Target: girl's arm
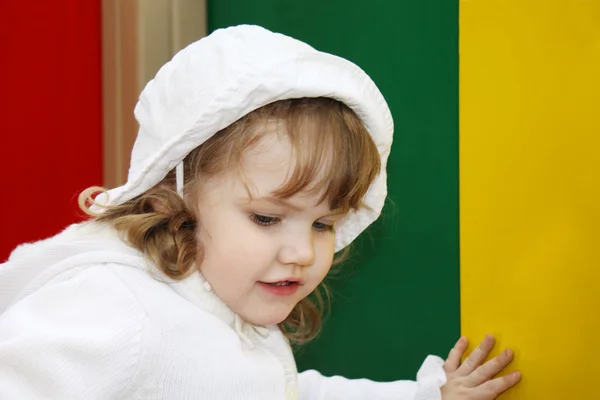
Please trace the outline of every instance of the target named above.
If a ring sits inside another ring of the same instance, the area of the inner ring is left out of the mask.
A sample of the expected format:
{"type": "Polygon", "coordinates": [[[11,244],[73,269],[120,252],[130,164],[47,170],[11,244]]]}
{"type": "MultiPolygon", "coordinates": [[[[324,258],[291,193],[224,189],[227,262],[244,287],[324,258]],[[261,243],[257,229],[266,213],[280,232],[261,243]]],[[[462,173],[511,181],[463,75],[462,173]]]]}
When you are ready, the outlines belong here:
{"type": "Polygon", "coordinates": [[[347,379],[339,376],[325,377],[313,370],[306,371],[299,374],[299,388],[301,400],[362,400],[366,399],[373,400],[441,400],[440,388],[446,383],[446,374],[443,368],[444,362],[440,357],[428,356],[417,375],[417,381],[376,382],[365,379],[347,379]]]}

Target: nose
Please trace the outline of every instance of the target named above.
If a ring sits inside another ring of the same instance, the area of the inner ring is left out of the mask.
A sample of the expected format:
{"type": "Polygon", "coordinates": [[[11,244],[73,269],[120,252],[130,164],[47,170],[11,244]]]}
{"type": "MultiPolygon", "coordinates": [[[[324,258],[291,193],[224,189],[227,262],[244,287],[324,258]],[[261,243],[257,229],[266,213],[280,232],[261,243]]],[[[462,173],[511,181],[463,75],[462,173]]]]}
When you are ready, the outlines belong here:
{"type": "Polygon", "coordinates": [[[312,232],[304,232],[300,233],[296,232],[283,237],[279,253],[279,259],[282,264],[290,265],[289,264],[301,266],[309,266],[313,264],[315,258],[315,254],[313,236],[312,232]]]}

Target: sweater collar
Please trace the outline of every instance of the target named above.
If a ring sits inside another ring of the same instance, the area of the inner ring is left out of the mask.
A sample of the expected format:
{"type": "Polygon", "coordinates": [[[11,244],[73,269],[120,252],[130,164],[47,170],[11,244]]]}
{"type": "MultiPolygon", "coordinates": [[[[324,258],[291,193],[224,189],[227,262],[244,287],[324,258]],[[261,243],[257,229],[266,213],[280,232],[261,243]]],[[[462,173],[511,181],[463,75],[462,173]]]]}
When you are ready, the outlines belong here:
{"type": "Polygon", "coordinates": [[[266,327],[253,325],[232,311],[218,296],[212,289],[210,284],[198,269],[194,265],[195,271],[189,276],[181,281],[175,281],[171,283],[171,287],[183,297],[197,306],[215,316],[234,329],[241,339],[248,347],[253,348],[256,340],[260,338],[265,338],[269,336],[270,329],[266,327]]]}

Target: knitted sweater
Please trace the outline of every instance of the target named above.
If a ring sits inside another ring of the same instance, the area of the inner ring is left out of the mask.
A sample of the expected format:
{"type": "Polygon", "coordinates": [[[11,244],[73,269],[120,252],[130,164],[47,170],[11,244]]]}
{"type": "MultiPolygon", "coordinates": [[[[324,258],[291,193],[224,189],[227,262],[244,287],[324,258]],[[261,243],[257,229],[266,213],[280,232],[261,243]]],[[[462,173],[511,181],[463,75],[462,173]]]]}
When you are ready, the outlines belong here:
{"type": "Polygon", "coordinates": [[[208,287],[199,271],[179,283],[164,277],[140,253],[123,242],[111,228],[89,222],[72,226],[53,238],[17,248],[6,263],[0,265],[0,399],[170,399],[255,400],[286,399],[437,400],[441,398],[439,387],[446,382],[441,359],[431,356],[427,358],[415,381],[380,383],[364,379],[351,380],[340,377],[325,377],[313,370],[298,374],[289,344],[276,326],[260,327],[248,324],[235,314],[208,287]]]}

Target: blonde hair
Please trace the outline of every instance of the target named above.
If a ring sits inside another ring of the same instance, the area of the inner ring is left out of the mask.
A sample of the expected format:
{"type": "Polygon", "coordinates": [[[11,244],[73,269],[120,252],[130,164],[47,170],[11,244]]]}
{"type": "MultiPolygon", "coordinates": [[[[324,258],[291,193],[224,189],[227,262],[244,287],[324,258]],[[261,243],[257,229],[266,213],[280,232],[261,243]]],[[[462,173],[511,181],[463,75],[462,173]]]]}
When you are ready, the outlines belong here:
{"type": "MultiPolygon", "coordinates": [[[[95,187],[87,189],[79,197],[80,208],[97,221],[111,224],[129,244],[140,251],[153,262],[170,278],[180,280],[192,273],[194,262],[202,257],[202,243],[196,242],[196,230],[201,221],[197,221],[198,186],[203,178],[213,177],[235,168],[243,175],[241,164],[244,153],[272,130],[266,127],[272,122],[281,123],[284,128],[279,134],[284,134],[291,141],[295,165],[289,180],[272,195],[286,199],[301,191],[318,191],[323,194],[320,200],[328,202],[331,209],[356,210],[363,206],[362,199],[381,168],[378,150],[366,129],[356,114],[345,104],[329,98],[303,98],[277,101],[252,112],[216,134],[189,154],[184,161],[184,171],[186,203],[175,191],[175,170],[171,171],[159,184],[141,195],[122,204],[108,207],[99,214],[90,210],[93,194],[105,189],[95,187]]],[[[312,294],[298,303],[280,326],[283,333],[293,343],[303,343],[315,337],[320,331],[323,314],[329,306],[329,293],[326,285],[322,282],[312,294]]],[[[348,247],[334,257],[334,265],[339,263],[347,256],[348,247]]]]}

